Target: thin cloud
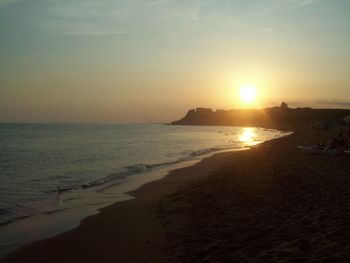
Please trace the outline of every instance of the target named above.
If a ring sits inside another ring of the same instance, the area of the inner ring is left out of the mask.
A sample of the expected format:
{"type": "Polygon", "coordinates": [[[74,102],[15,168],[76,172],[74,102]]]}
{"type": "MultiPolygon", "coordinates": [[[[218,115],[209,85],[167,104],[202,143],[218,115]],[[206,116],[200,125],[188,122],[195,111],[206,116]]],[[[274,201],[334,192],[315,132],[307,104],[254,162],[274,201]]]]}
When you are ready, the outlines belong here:
{"type": "Polygon", "coordinates": [[[164,32],[164,30],[175,32],[185,31],[200,22],[200,6],[197,2],[179,3],[177,1],[165,0],[142,1],[144,0],[127,1],[123,0],[119,1],[105,0],[107,1],[87,0],[81,0],[73,1],[63,0],[50,2],[43,7],[44,12],[40,19],[34,20],[33,26],[41,28],[47,32],[74,36],[100,37],[112,35],[126,35],[128,31],[137,32],[143,31],[152,32],[164,32]],[[115,30],[115,28],[127,29],[127,31],[115,30]]]}
{"type": "Polygon", "coordinates": [[[321,105],[325,105],[342,106],[350,106],[350,101],[344,101],[336,99],[326,100],[328,99],[322,99],[317,101],[314,103],[321,105]]]}
{"type": "MultiPolygon", "coordinates": [[[[78,0],[74,1],[64,0],[54,1],[45,1],[35,13],[40,15],[34,16],[31,10],[23,10],[20,14],[27,12],[33,19],[29,21],[17,15],[16,19],[27,26],[31,26],[52,34],[93,37],[102,37],[112,35],[126,35],[126,31],[115,30],[121,28],[133,32],[143,32],[159,34],[163,34],[167,37],[173,37],[208,25],[212,27],[231,27],[237,30],[248,30],[263,33],[271,33],[275,30],[272,25],[261,25],[254,22],[255,17],[271,15],[282,10],[291,9],[313,4],[321,0],[270,0],[263,3],[253,1],[248,4],[243,0],[239,3],[224,1],[220,5],[211,0],[187,0],[183,1],[167,0],[136,0],[132,1],[124,0],[117,1],[109,0],[100,1],[96,0],[78,0]],[[238,7],[242,7],[242,11],[237,11],[238,7]]],[[[0,0],[0,8],[8,4],[25,0],[0,0]]]]}
{"type": "Polygon", "coordinates": [[[114,35],[124,35],[129,33],[126,31],[68,31],[70,32],[65,32],[66,35],[77,36],[95,37],[99,36],[114,35]]]}
{"type": "Polygon", "coordinates": [[[268,16],[273,14],[279,11],[284,10],[300,8],[320,2],[320,0],[275,0],[277,1],[273,1],[261,8],[256,10],[250,16],[254,17],[259,16],[268,16]]]}
{"type": "Polygon", "coordinates": [[[306,0],[302,2],[297,6],[302,7],[308,5],[313,4],[319,1],[320,0],[306,0]]]}
{"type": "Polygon", "coordinates": [[[0,0],[0,8],[1,8],[7,5],[18,2],[22,1],[24,0],[0,0]]]}

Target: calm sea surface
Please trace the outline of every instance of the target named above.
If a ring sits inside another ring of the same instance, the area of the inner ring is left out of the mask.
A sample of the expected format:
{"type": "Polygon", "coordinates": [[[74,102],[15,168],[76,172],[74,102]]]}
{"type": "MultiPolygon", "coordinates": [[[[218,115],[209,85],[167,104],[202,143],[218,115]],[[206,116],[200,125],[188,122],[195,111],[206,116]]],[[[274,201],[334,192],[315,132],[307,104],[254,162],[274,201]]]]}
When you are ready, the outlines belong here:
{"type": "Polygon", "coordinates": [[[81,124],[0,124],[0,224],[44,213],[50,213],[75,207],[107,203],[118,199],[115,189],[122,189],[132,179],[144,183],[148,180],[149,172],[154,171],[188,160],[200,157],[209,153],[227,149],[244,149],[247,145],[252,145],[284,135],[281,131],[253,128],[186,126],[173,126],[158,124],[99,125],[81,124]],[[114,190],[108,190],[111,185],[114,190]]]}

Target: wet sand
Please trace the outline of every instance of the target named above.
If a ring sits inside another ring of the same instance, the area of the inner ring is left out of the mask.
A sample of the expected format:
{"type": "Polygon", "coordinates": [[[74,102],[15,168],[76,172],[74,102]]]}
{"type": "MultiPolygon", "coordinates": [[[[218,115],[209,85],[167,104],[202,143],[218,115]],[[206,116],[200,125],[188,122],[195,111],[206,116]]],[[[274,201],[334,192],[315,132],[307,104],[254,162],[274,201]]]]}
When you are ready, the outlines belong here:
{"type": "Polygon", "coordinates": [[[162,180],[146,184],[134,193],[136,199],[118,203],[102,209],[101,213],[84,220],[79,227],[64,234],[28,245],[3,259],[1,262],[350,262],[350,156],[303,155],[296,149],[297,145],[322,141],[324,137],[316,136],[302,129],[290,136],[266,143],[248,151],[217,154],[191,167],[175,170],[162,180]]]}

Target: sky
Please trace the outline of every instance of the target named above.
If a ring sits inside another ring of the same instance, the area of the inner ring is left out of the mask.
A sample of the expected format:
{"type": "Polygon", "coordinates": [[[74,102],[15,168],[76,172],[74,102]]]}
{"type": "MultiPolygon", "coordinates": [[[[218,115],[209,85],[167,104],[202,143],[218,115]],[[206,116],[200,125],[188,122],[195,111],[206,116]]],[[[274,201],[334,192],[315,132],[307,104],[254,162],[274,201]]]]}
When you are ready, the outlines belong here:
{"type": "Polygon", "coordinates": [[[190,108],[205,107],[216,109],[230,109],[244,107],[238,97],[239,87],[247,84],[256,86],[258,91],[257,103],[253,107],[264,107],[277,105],[286,100],[290,106],[310,106],[318,108],[350,108],[350,0],[131,0],[0,0],[0,122],[168,122],[181,118],[190,108]]]}

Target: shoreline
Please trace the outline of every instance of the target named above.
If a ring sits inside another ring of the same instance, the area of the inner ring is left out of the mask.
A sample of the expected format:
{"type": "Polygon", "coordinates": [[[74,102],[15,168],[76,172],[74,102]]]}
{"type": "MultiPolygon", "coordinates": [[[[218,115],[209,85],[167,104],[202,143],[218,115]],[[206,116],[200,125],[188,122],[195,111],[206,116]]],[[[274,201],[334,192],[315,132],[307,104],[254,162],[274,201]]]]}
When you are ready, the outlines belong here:
{"type": "MultiPolygon", "coordinates": [[[[236,151],[242,151],[247,149],[243,149],[229,148],[231,149],[220,150],[215,152],[204,154],[201,156],[197,156],[193,159],[183,161],[160,169],[132,175],[128,182],[123,187],[123,189],[117,189],[117,197],[109,203],[104,204],[88,205],[54,210],[35,215],[22,217],[15,220],[4,223],[0,225],[0,233],[6,237],[11,237],[13,242],[1,244],[2,250],[0,254],[0,260],[9,254],[14,253],[22,247],[66,233],[79,227],[82,222],[86,219],[93,216],[99,215],[101,210],[105,208],[121,202],[130,201],[134,199],[137,192],[143,185],[160,180],[169,175],[173,171],[193,166],[205,159],[221,153],[236,151]],[[33,232],[40,231],[40,233],[32,235],[27,238],[18,238],[21,234],[17,229],[31,229],[33,232]],[[40,224],[41,221],[44,225],[44,231],[40,224]],[[137,177],[141,175],[141,180],[137,177]]],[[[114,186],[113,184],[94,191],[98,191],[113,190],[114,186]]]]}
{"type": "MultiPolygon", "coordinates": [[[[54,212],[46,212],[15,221],[5,225],[0,229],[0,233],[4,242],[1,243],[2,250],[0,254],[0,260],[10,254],[15,253],[23,247],[29,246],[34,243],[44,240],[49,239],[73,230],[79,227],[86,218],[98,216],[103,209],[114,204],[134,199],[138,191],[144,185],[157,180],[161,180],[170,175],[178,170],[185,169],[214,156],[218,154],[248,150],[257,145],[252,145],[239,148],[233,147],[220,149],[215,151],[193,156],[193,159],[185,160],[160,169],[153,170],[145,173],[135,174],[123,185],[122,189],[114,188],[113,184],[96,191],[112,191],[116,196],[115,200],[101,204],[97,203],[87,204],[83,206],[63,209],[55,209],[54,212]],[[29,235],[22,231],[32,231],[29,235]]],[[[281,131],[280,137],[273,138],[272,140],[280,138],[289,135],[286,131],[281,131]]]]}
{"type": "Polygon", "coordinates": [[[79,227],[82,222],[89,217],[98,216],[102,209],[117,204],[121,202],[130,201],[136,198],[138,190],[147,184],[161,180],[168,176],[174,172],[194,166],[204,160],[212,157],[216,155],[248,150],[253,146],[247,146],[240,148],[235,147],[217,150],[199,155],[194,155],[193,159],[186,160],[179,162],[175,162],[170,166],[141,173],[133,174],[125,185],[123,185],[123,189],[114,189],[115,185],[109,185],[97,190],[91,189],[98,192],[108,190],[117,191],[118,198],[107,204],[95,204],[54,210],[35,215],[28,216],[4,223],[0,227],[0,234],[11,238],[13,242],[1,244],[2,250],[0,254],[0,260],[8,255],[14,253],[21,248],[43,240],[49,239],[73,230],[79,227]],[[17,229],[24,230],[30,229],[34,232],[39,231],[39,233],[34,235],[30,234],[28,238],[17,238],[22,234],[17,229]],[[142,175],[142,178],[137,178],[142,175]],[[42,228],[44,225],[44,231],[42,228]]]}
{"type": "MultiPolygon", "coordinates": [[[[245,150],[229,150],[222,152],[216,153],[198,160],[191,160],[192,164],[188,164],[183,167],[172,169],[162,176],[162,178],[149,182],[134,190],[125,193],[131,196],[131,199],[114,203],[105,207],[98,209],[98,213],[84,218],[77,227],[54,236],[29,243],[0,258],[0,262],[20,262],[25,259],[28,262],[48,262],[45,260],[50,260],[50,262],[56,262],[56,258],[52,258],[51,252],[57,247],[70,249],[68,244],[61,245],[69,240],[87,240],[86,235],[87,229],[92,230],[90,234],[95,235],[99,225],[103,225],[102,221],[107,221],[111,227],[111,216],[119,222],[113,224],[117,230],[116,233],[121,234],[128,242],[125,243],[121,240],[112,240],[118,241],[119,247],[117,255],[113,255],[121,258],[127,262],[138,262],[137,259],[128,257],[133,256],[129,253],[134,247],[140,248],[140,244],[137,240],[141,234],[143,241],[151,247],[158,247],[150,242],[154,233],[142,233],[142,230],[125,233],[125,227],[131,223],[134,227],[138,224],[133,221],[138,221],[139,217],[135,215],[140,208],[152,210],[153,202],[162,196],[169,194],[185,185],[188,182],[198,178],[207,176],[212,172],[219,168],[224,158],[234,152],[246,151],[245,150]],[[116,214],[120,215],[120,218],[116,218],[116,214]],[[125,255],[124,251],[129,251],[125,255]],[[130,247],[129,241],[132,245],[130,247]]],[[[165,233],[158,233],[164,231],[163,226],[158,221],[156,217],[144,219],[145,213],[142,213],[142,220],[138,223],[143,224],[147,221],[152,230],[156,230],[155,236],[159,238],[165,233]]],[[[91,257],[84,258],[84,252],[87,246],[83,246],[80,253],[76,254],[77,258],[73,261],[71,251],[65,255],[59,254],[67,259],[57,258],[57,262],[66,261],[71,262],[84,259],[87,262],[95,262],[96,257],[92,259],[91,257]]],[[[98,244],[94,244],[92,249],[99,250],[96,246],[100,248],[98,244]]],[[[111,231],[106,229],[102,239],[111,231]]],[[[163,262],[158,257],[157,262],[163,262]]],[[[146,254],[149,250],[142,251],[146,254]]],[[[108,254],[108,259],[113,256],[108,254]]],[[[157,244],[163,244],[163,240],[157,244]]],[[[109,239],[106,243],[111,243],[109,239]]],[[[135,256],[140,259],[143,257],[135,256]]],[[[113,239],[110,235],[108,238],[113,239]]]]}
{"type": "Polygon", "coordinates": [[[317,135],[304,127],[296,130],[292,135],[270,140],[248,150],[215,154],[192,166],[172,171],[162,179],[145,184],[135,191],[130,192],[135,198],[127,201],[116,203],[101,209],[101,213],[84,219],[79,227],[59,235],[27,245],[0,260],[3,262],[130,262],[221,262],[348,262],[350,258],[350,224],[346,218],[350,218],[350,167],[349,156],[315,155],[304,155],[297,149],[297,145],[321,143],[328,139],[326,134],[317,135]]]}

